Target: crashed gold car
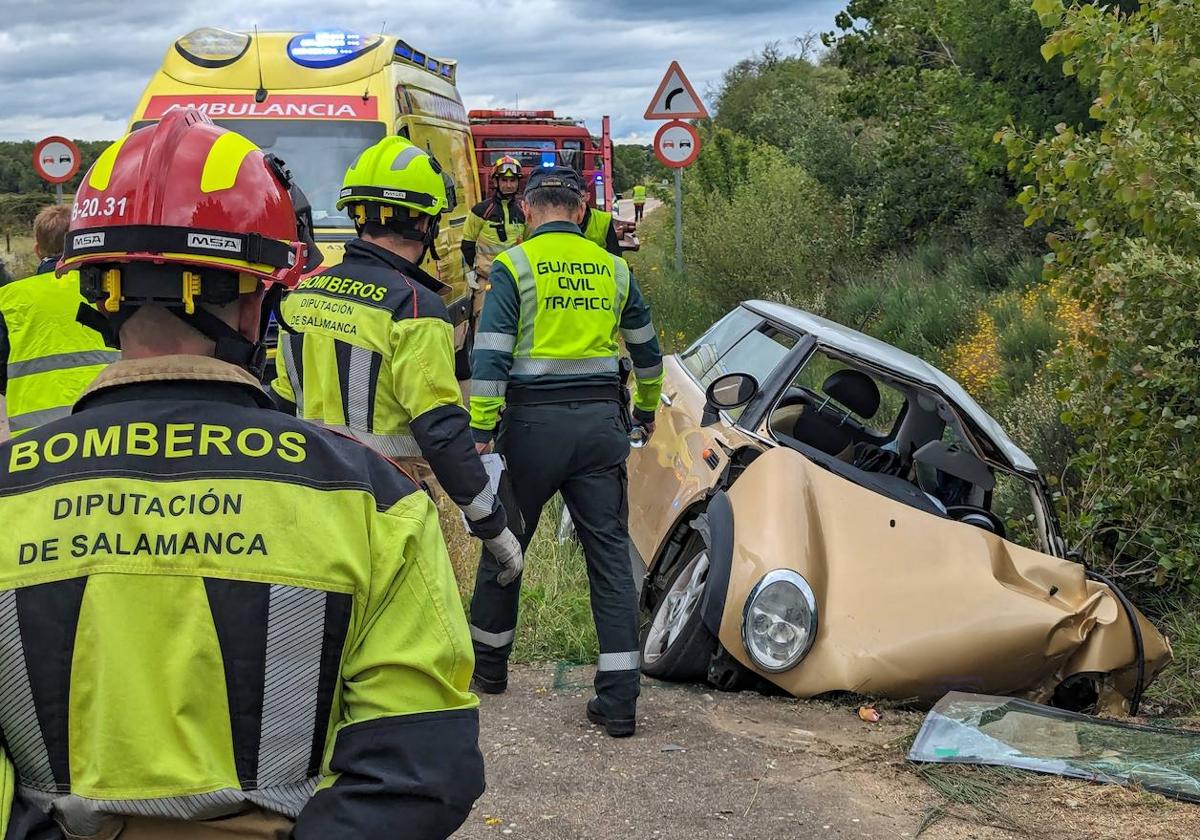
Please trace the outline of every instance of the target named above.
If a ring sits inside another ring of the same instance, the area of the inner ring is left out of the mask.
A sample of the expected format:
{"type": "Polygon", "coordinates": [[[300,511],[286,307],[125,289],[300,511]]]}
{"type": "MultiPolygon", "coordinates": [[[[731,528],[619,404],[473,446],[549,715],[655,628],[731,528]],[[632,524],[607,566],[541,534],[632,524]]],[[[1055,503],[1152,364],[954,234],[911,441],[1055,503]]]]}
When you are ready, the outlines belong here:
{"type": "Polygon", "coordinates": [[[952,690],[1019,696],[1076,710],[1135,714],[1143,688],[1170,659],[1169,643],[1114,585],[1068,557],[1045,480],[1037,466],[951,376],[907,353],[841,325],[779,303],[746,302],[716,323],[684,353],[668,357],[656,433],[629,458],[631,549],[647,617],[642,646],[643,671],[652,676],[734,688],[765,680],[800,698],[837,691],[931,703],[952,690]]]}

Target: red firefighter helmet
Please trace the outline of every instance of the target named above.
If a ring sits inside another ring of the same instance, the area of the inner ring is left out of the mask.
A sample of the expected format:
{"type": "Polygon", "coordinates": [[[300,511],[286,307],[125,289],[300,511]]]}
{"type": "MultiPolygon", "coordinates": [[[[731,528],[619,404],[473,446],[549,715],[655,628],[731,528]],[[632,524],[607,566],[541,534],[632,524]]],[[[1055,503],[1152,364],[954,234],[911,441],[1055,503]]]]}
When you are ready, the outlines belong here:
{"type": "Polygon", "coordinates": [[[516,158],[506,155],[497,159],[493,166],[491,175],[493,182],[497,182],[501,177],[509,177],[520,178],[522,171],[522,166],[516,158]]]}
{"type": "MultiPolygon", "coordinates": [[[[94,266],[120,269],[121,264],[147,263],[162,266],[182,266],[245,275],[289,287],[296,285],[311,251],[299,213],[292,197],[301,195],[280,162],[242,136],[219,127],[201,113],[188,109],[172,112],[156,124],[130,133],[108,147],[85,175],[75,197],[71,224],[57,273],[94,266]]],[[[128,299],[120,287],[103,289],[107,298],[128,299]]],[[[172,299],[169,289],[151,297],[172,299]]],[[[175,300],[192,296],[180,293],[175,300]]]]}
{"type": "MultiPolygon", "coordinates": [[[[309,205],[280,160],[264,153],[243,136],[219,127],[198,111],[187,109],[169,113],[159,123],[131,132],[108,147],[86,173],[75,196],[71,223],[57,274],[78,269],[82,294],[112,321],[104,331],[111,335],[140,304],[164,305],[219,344],[236,342],[227,327],[195,303],[225,304],[258,289],[260,281],[270,287],[268,297],[276,299],[284,287],[294,287],[306,269],[315,267],[321,257],[312,239],[309,205]]],[[[104,328],[93,316],[85,323],[98,329],[104,328]]],[[[246,353],[236,352],[238,364],[246,353]]]]}

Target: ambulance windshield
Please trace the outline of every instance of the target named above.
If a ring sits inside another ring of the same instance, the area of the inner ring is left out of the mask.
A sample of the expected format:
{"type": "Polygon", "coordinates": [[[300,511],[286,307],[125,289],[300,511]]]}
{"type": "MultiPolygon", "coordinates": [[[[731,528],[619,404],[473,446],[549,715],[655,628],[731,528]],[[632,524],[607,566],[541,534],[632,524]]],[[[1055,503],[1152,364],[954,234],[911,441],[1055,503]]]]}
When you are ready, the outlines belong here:
{"type": "Polygon", "coordinates": [[[315,227],[352,227],[351,222],[345,211],[335,207],[345,172],[363,150],[385,136],[385,125],[379,122],[340,120],[217,120],[218,124],[244,135],[266,152],[272,152],[284,161],[311,203],[315,227]]]}
{"type": "MultiPolygon", "coordinates": [[[[336,202],[345,172],[363,150],[385,136],[385,123],[372,121],[338,120],[216,119],[216,123],[248,138],[264,151],[273,153],[284,161],[311,204],[315,228],[351,228],[352,224],[345,211],[336,209],[336,202]]],[[[134,125],[139,128],[154,121],[146,121],[134,125]]]]}

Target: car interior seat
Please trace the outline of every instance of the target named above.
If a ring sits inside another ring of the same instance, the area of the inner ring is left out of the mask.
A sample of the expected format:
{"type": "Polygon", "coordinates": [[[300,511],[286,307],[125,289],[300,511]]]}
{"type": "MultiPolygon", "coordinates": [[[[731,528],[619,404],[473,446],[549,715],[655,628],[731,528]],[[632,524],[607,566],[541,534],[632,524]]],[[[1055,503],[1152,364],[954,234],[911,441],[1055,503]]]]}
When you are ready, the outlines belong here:
{"type": "MultiPolygon", "coordinates": [[[[772,426],[778,431],[832,455],[836,455],[851,446],[859,438],[857,425],[850,425],[838,406],[829,407],[827,399],[820,407],[807,405],[787,407],[778,412],[779,417],[772,417],[772,426]]],[[[860,371],[846,368],[831,374],[822,385],[821,390],[829,397],[861,419],[866,420],[873,418],[878,411],[881,399],[878,387],[871,377],[860,371]]]]}

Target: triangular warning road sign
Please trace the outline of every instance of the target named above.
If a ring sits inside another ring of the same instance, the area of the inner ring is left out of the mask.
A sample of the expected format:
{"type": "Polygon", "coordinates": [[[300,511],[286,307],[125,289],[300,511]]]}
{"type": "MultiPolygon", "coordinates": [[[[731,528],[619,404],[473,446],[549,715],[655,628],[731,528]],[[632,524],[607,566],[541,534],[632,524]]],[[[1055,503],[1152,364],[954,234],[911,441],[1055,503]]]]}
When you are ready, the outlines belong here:
{"type": "Polygon", "coordinates": [[[645,120],[662,119],[668,120],[681,119],[696,119],[708,117],[708,113],[703,103],[684,74],[677,61],[672,61],[665,75],[644,115],[645,120]]]}

